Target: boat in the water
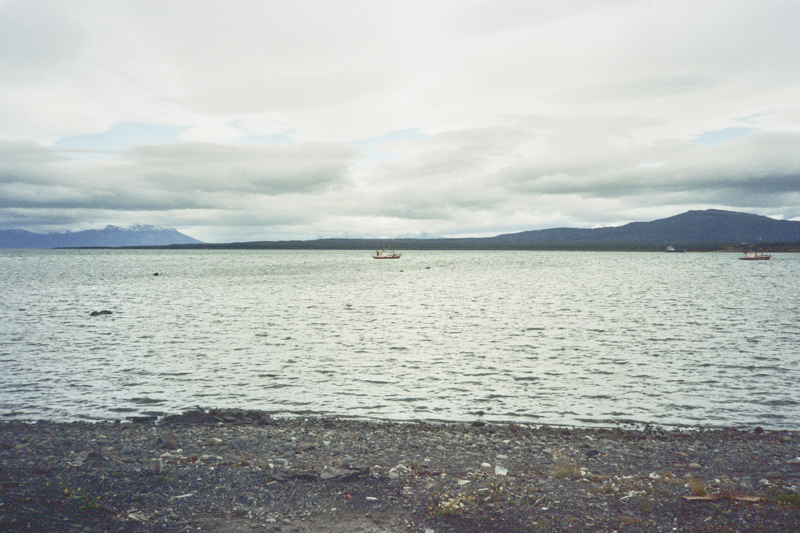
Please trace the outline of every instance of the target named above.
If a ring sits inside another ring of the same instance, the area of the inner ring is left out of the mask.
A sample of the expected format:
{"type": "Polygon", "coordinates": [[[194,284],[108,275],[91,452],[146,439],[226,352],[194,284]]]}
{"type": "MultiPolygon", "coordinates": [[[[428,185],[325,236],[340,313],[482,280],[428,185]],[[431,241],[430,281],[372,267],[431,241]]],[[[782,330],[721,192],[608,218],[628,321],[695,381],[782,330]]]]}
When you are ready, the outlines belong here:
{"type": "Polygon", "coordinates": [[[672,246],[668,246],[665,251],[668,253],[684,253],[685,251],[686,250],[682,250],[676,249],[672,246]]]}
{"type": "Polygon", "coordinates": [[[373,256],[374,259],[399,259],[401,256],[401,254],[395,252],[394,243],[392,243],[391,251],[384,250],[377,250],[373,256]]]}
{"type": "Polygon", "coordinates": [[[746,251],[742,257],[739,257],[740,260],[769,260],[771,257],[771,255],[760,252],[750,251],[746,251]]]}

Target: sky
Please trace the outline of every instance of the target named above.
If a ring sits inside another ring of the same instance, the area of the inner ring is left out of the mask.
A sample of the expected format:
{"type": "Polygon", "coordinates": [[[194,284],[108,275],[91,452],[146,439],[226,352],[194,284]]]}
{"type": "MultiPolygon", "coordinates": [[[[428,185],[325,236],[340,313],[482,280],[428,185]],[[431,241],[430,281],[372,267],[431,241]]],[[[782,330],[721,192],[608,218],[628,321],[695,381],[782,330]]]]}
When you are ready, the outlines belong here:
{"type": "Polygon", "coordinates": [[[0,0],[0,229],[15,228],[44,233],[144,224],[173,228],[205,242],[225,242],[343,237],[484,236],[555,227],[596,227],[660,219],[694,209],[726,209],[800,221],[800,4],[794,0],[529,0],[185,0],[0,0]]]}

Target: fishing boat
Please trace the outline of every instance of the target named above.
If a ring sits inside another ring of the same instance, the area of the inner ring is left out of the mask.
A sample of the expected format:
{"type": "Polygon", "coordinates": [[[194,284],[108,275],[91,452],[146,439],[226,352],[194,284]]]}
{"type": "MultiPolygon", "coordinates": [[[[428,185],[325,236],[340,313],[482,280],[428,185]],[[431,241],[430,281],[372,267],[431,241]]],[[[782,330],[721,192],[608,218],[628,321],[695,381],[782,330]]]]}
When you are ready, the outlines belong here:
{"type": "Polygon", "coordinates": [[[769,260],[771,257],[771,255],[753,251],[746,251],[742,257],[739,257],[740,260],[769,260]]]}
{"type": "Polygon", "coordinates": [[[391,251],[384,250],[386,249],[376,251],[373,257],[375,259],[399,259],[401,256],[401,254],[395,252],[394,243],[392,243],[391,251]]]}

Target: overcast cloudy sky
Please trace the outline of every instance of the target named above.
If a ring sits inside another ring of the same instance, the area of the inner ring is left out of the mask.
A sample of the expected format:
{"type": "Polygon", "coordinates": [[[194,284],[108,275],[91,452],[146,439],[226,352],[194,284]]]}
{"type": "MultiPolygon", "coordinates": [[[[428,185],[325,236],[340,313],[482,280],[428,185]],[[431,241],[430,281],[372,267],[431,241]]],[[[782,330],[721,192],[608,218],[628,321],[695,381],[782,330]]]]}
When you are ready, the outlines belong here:
{"type": "Polygon", "coordinates": [[[588,227],[658,219],[691,209],[722,208],[800,221],[800,4],[795,0],[529,0],[385,0],[191,0],[71,1],[0,0],[0,229],[20,228],[41,232],[100,228],[106,225],[159,224],[208,242],[314,238],[320,236],[395,236],[424,233],[439,236],[479,236],[552,227],[588,227]]]}

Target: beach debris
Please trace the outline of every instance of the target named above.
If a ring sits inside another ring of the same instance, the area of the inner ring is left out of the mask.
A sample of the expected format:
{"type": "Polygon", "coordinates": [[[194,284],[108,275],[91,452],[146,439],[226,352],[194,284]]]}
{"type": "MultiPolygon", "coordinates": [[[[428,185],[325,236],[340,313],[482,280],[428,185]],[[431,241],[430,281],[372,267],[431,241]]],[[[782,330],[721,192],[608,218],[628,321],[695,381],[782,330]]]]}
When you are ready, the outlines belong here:
{"type": "Polygon", "coordinates": [[[407,467],[401,463],[394,467],[389,471],[388,475],[390,479],[398,479],[401,475],[405,475],[408,471],[407,467]]]}
{"type": "Polygon", "coordinates": [[[719,492],[715,493],[702,495],[686,495],[682,496],[683,499],[691,501],[716,501],[726,499],[738,501],[757,502],[762,500],[763,498],[759,496],[744,494],[740,494],[724,492],[719,492]]]}
{"type": "Polygon", "coordinates": [[[646,493],[647,492],[643,491],[630,490],[626,495],[620,498],[621,501],[624,500],[639,496],[645,495],[646,493]]]}
{"type": "Polygon", "coordinates": [[[139,522],[147,522],[150,518],[142,512],[135,509],[133,509],[126,512],[126,515],[128,519],[139,522]]]}
{"type": "Polygon", "coordinates": [[[295,453],[300,454],[304,453],[304,452],[312,450],[316,448],[316,444],[314,443],[308,442],[304,442],[297,446],[296,451],[295,453]]]}
{"type": "Polygon", "coordinates": [[[333,479],[338,480],[348,480],[369,473],[369,467],[361,468],[352,468],[347,465],[331,466],[329,465],[324,467],[320,473],[320,478],[324,480],[329,480],[333,479]]]}
{"type": "Polygon", "coordinates": [[[163,461],[161,457],[156,458],[152,458],[150,462],[150,470],[151,474],[156,475],[161,474],[163,470],[163,461]]]}
{"type": "Polygon", "coordinates": [[[504,467],[500,465],[496,465],[495,468],[495,474],[501,476],[506,476],[508,472],[507,468],[504,467]]]}

